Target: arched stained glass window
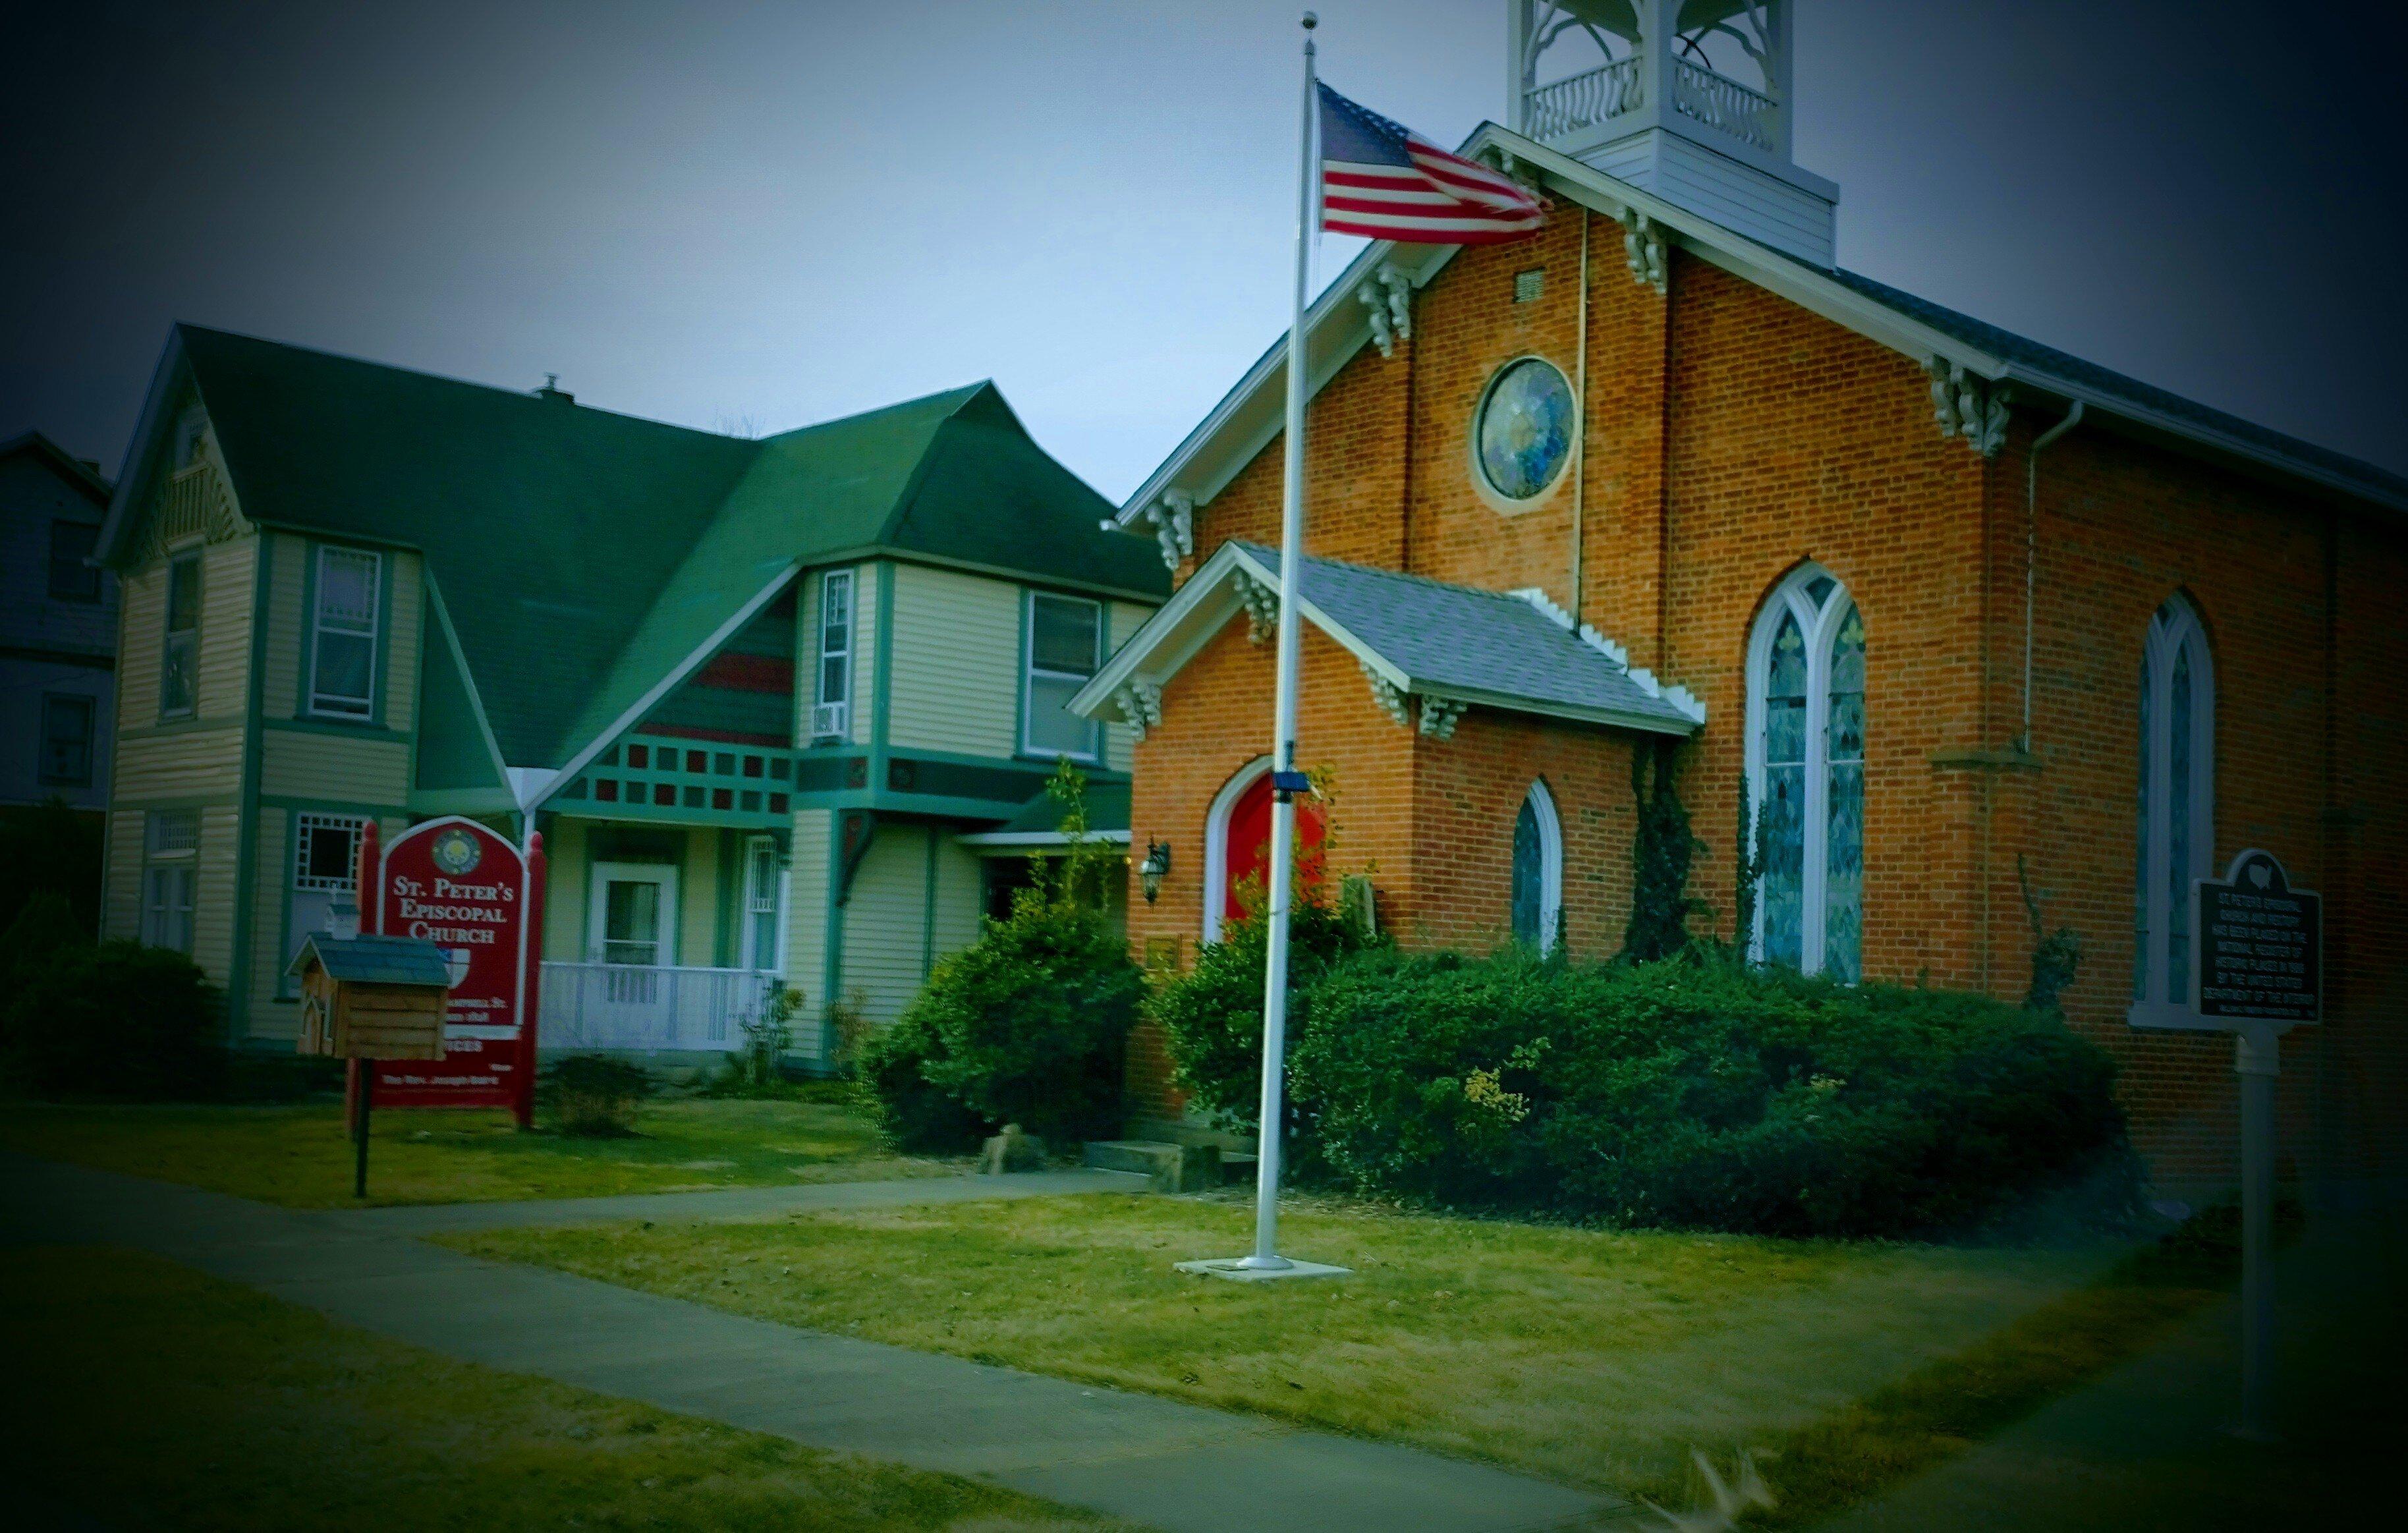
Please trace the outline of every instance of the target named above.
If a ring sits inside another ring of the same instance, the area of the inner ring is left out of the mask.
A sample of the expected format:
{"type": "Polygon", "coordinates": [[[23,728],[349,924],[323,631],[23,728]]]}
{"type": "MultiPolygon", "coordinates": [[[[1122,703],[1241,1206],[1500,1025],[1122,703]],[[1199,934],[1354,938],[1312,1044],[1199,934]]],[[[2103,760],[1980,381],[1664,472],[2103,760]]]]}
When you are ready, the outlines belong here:
{"type": "Polygon", "coordinates": [[[2178,596],[2156,612],[2144,641],[2137,711],[2139,731],[2132,1002],[2135,1012],[2186,1012],[2192,1008],[2190,904],[2191,882],[2209,870],[2213,851],[2213,665],[2197,614],[2178,596]]]}
{"type": "Polygon", "coordinates": [[[1560,827],[1552,798],[1543,782],[1533,782],[1517,812],[1513,835],[1512,867],[1511,916],[1513,939],[1543,953],[1551,952],[1557,938],[1560,925],[1562,852],[1560,827]]]}
{"type": "Polygon", "coordinates": [[[1753,938],[1759,958],[1850,981],[1861,978],[1866,638],[1861,615],[1843,587],[1827,573],[1809,565],[1793,573],[1768,599],[1752,638],[1749,659],[1749,796],[1762,863],[1753,938]]]}

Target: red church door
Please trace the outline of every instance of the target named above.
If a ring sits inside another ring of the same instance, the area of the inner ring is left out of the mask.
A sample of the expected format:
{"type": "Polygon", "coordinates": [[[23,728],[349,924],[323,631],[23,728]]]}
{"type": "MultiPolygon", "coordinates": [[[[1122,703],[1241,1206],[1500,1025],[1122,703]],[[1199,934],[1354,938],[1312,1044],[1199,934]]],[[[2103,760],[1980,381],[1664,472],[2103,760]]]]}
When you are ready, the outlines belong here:
{"type": "MultiPolygon", "coordinates": [[[[1253,899],[1260,903],[1266,891],[1273,793],[1268,771],[1245,787],[1231,809],[1226,827],[1224,884],[1220,892],[1224,923],[1238,920],[1245,913],[1239,895],[1241,888],[1248,889],[1253,899]]],[[[1300,847],[1298,892],[1318,884],[1325,874],[1322,853],[1326,824],[1319,801],[1314,799],[1298,799],[1297,825],[1300,847]]]]}

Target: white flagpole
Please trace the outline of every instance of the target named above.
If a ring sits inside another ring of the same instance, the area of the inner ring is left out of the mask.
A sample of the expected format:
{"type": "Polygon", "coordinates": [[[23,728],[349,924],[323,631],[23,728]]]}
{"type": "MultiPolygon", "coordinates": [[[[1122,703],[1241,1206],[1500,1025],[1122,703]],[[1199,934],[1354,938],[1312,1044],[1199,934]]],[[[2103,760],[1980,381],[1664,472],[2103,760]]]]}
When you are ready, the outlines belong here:
{"type": "Polygon", "coordinates": [[[1294,783],[1299,664],[1298,585],[1303,523],[1307,369],[1304,322],[1308,295],[1309,260],[1319,179],[1313,147],[1317,108],[1312,33],[1318,19],[1310,11],[1301,19],[1305,33],[1296,261],[1286,385],[1280,607],[1277,632],[1274,770],[1281,785],[1275,793],[1268,868],[1268,898],[1255,1248],[1242,1265],[1253,1269],[1286,1269],[1293,1264],[1277,1254],[1278,1190],[1281,1171],[1283,1074],[1296,811],[1294,783]]]}

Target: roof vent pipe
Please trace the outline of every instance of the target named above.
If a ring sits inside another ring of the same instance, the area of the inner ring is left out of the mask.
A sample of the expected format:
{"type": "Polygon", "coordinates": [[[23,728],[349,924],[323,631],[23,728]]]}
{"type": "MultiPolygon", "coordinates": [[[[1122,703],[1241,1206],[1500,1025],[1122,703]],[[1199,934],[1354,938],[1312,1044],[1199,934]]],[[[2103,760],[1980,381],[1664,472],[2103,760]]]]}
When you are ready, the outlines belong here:
{"type": "Polygon", "coordinates": [[[534,392],[537,398],[566,404],[574,404],[574,394],[557,388],[557,373],[547,373],[545,384],[534,392]]]}
{"type": "Polygon", "coordinates": [[[2032,723],[2034,622],[2037,549],[2037,466],[2040,453],[2080,423],[2086,409],[2084,401],[2074,399],[2065,418],[2035,439],[2028,453],[2027,515],[2027,556],[2022,698],[2023,706],[2022,730],[2015,748],[2028,757],[2033,752],[2032,723]]]}

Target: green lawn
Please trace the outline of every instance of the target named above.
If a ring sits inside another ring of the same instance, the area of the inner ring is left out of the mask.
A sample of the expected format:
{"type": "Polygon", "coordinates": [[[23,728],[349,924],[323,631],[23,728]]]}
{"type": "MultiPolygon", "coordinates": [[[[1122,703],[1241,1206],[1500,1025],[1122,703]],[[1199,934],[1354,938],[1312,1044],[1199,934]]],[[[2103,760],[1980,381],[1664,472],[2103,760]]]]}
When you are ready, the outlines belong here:
{"type": "MultiPolygon", "coordinates": [[[[1842,1503],[1930,1457],[1931,1442],[1959,1427],[1898,1406],[1873,1421],[1849,1414],[2031,1327],[1999,1363],[2021,1390],[2056,1389],[2097,1363],[2096,1349],[2064,1351],[2054,1316],[2078,1311],[2126,1249],[2000,1250],[1600,1231],[1424,1216],[1305,1202],[1283,1222],[1283,1248],[1355,1268],[1354,1278],[1247,1286],[1173,1273],[1176,1259],[1241,1252],[1249,1245],[1251,1208],[1234,1201],[1103,1196],[825,1213],[742,1225],[498,1231],[444,1238],[448,1245],[497,1258],[531,1261],[774,1320],[1140,1390],[1494,1460],[1561,1481],[1683,1501],[1692,1447],[1729,1458],[1741,1447],[1790,1452],[1767,1478],[1798,1483],[1818,1508],[1842,1503]],[[2032,1348],[2057,1361],[2024,1367],[2032,1348]]],[[[2122,1335],[2187,1311],[2196,1294],[2132,1297],[2110,1317],[2122,1335]]]]}
{"type": "Polygon", "coordinates": [[[0,1266],[0,1307],[9,1314],[9,1429],[0,1433],[0,1466],[20,1526],[64,1525],[260,1530],[533,1527],[853,1530],[1099,1528],[1115,1525],[970,1482],[833,1454],[561,1385],[450,1361],[145,1255],[102,1248],[16,1248],[0,1266]]]}
{"type": "MultiPolygon", "coordinates": [[[[369,1203],[404,1204],[547,1198],[948,1174],[956,1167],[887,1152],[868,1121],[851,1108],[812,1102],[696,1099],[644,1103],[633,1137],[600,1139],[566,1137],[542,1128],[520,1134],[505,1111],[378,1110],[373,1116],[369,1203]]],[[[68,1106],[20,1101],[0,1111],[0,1148],[297,1207],[351,1207],[352,1155],[339,1106],[68,1106]]]]}

